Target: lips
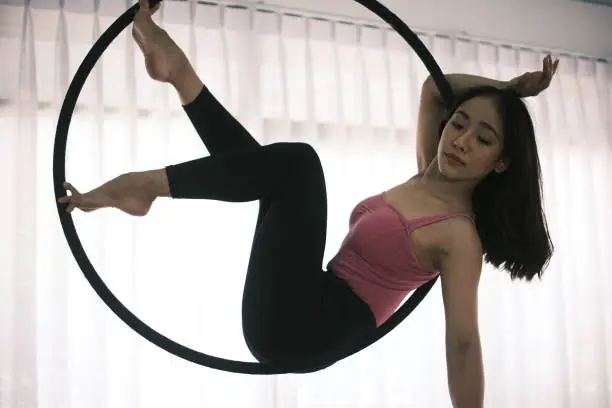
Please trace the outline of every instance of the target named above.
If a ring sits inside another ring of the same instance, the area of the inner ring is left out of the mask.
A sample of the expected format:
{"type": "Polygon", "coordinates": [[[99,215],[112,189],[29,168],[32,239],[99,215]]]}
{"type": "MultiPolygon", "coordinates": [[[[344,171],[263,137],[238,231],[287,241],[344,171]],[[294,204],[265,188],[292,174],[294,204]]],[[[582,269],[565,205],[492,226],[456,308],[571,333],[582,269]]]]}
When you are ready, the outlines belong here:
{"type": "Polygon", "coordinates": [[[444,153],[445,157],[451,162],[454,164],[460,165],[464,165],[465,164],[463,160],[461,160],[458,156],[448,153],[444,153]]]}

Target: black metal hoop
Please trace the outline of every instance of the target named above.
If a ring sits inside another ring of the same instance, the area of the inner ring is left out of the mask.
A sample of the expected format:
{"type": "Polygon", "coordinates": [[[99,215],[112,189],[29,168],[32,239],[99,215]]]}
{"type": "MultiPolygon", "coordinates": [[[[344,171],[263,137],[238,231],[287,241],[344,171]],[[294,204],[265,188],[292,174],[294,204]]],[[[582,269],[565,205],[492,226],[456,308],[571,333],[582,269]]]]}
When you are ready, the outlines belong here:
{"type": "MultiPolygon", "coordinates": [[[[78,237],[71,214],[65,211],[66,205],[57,203],[57,199],[65,195],[65,160],[67,139],[70,122],[78,97],[87,78],[97,61],[110,44],[133,20],[139,6],[136,4],[119,17],[99,38],[83,60],[71,82],[61,109],[56,130],[53,158],[53,176],[55,199],[61,224],[66,238],[73,255],[84,275],[98,295],[113,312],[132,329],[157,346],[183,359],[211,368],[231,372],[247,374],[263,374],[308,373],[321,370],[369,346],[387,334],[411,313],[435,284],[437,277],[418,288],[398,310],[382,325],[368,335],[305,364],[300,367],[283,367],[264,363],[233,361],[212,356],[193,350],[173,341],[159,333],[144,323],[120,302],[103,282],[89,260],[78,237]]],[[[415,33],[394,14],[376,0],[354,0],[386,21],[414,50],[426,66],[439,90],[446,105],[450,107],[455,100],[451,87],[433,57],[415,33]]],[[[150,0],[150,7],[156,6],[161,0],[150,0]]]]}

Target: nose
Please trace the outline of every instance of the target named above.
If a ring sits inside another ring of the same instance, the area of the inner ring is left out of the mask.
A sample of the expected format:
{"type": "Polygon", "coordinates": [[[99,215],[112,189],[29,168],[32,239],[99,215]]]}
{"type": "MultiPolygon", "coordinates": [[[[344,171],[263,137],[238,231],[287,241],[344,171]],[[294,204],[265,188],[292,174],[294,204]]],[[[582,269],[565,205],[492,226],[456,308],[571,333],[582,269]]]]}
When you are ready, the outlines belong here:
{"type": "Polygon", "coordinates": [[[454,148],[463,152],[465,152],[465,148],[464,141],[462,137],[458,137],[452,143],[454,148]]]}

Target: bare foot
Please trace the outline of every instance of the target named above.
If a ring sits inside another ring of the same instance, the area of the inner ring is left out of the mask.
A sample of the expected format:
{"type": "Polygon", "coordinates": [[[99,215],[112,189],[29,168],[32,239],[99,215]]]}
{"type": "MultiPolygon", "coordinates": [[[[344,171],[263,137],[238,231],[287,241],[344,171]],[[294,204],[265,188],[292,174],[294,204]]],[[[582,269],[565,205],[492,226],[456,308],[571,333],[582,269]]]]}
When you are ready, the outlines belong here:
{"type": "Polygon", "coordinates": [[[139,9],[134,18],[132,33],[134,39],[144,55],[146,68],[151,78],[161,82],[171,83],[180,73],[183,70],[189,66],[188,59],[184,53],[165,31],[155,24],[151,17],[159,8],[161,3],[150,9],[148,0],[139,0],[139,9]]]}
{"type": "Polygon", "coordinates": [[[148,189],[146,185],[142,185],[132,174],[128,173],[120,176],[87,193],[81,194],[71,183],[64,183],[64,187],[70,191],[71,195],[62,197],[57,200],[60,203],[68,204],[66,211],[70,213],[76,208],[86,212],[91,212],[99,209],[112,207],[134,216],[143,216],[148,213],[156,196],[148,189]]]}

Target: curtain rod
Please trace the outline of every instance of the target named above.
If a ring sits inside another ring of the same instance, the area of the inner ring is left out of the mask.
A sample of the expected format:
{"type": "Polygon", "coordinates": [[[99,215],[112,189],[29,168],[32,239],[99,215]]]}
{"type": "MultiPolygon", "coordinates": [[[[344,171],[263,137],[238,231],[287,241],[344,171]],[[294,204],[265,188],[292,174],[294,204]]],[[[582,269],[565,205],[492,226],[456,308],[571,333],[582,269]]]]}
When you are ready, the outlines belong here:
{"type": "MultiPolygon", "coordinates": [[[[262,0],[251,1],[241,0],[219,0],[215,1],[199,0],[168,0],[179,2],[192,2],[198,4],[212,6],[224,6],[228,8],[247,10],[253,9],[258,12],[280,14],[291,17],[307,18],[320,21],[360,26],[382,30],[394,30],[390,26],[378,19],[368,19],[333,13],[269,4],[262,0]]],[[[597,56],[549,47],[545,47],[533,44],[517,43],[509,43],[489,38],[473,36],[466,32],[456,32],[433,29],[410,27],[416,34],[427,35],[442,38],[461,40],[509,48],[514,48],[544,53],[551,53],[560,56],[606,63],[612,62],[612,57],[608,58],[601,56],[597,56]]]]}

